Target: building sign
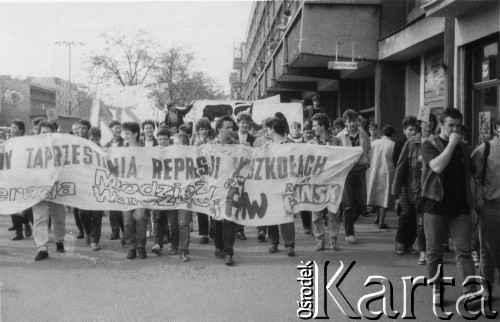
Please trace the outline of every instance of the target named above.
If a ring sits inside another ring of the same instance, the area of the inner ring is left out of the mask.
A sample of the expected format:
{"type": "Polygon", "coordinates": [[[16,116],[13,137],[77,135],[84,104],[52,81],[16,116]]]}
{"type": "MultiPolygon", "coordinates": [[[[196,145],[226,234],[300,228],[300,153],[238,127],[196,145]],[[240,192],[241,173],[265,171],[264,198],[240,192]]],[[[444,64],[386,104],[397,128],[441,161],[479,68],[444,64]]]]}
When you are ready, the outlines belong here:
{"type": "Polygon", "coordinates": [[[429,122],[430,114],[430,107],[427,105],[421,105],[419,110],[417,119],[425,122],[429,122]]]}
{"type": "Polygon", "coordinates": [[[358,69],[358,62],[335,61],[329,61],[328,64],[328,69],[333,70],[354,70],[358,69]]]}

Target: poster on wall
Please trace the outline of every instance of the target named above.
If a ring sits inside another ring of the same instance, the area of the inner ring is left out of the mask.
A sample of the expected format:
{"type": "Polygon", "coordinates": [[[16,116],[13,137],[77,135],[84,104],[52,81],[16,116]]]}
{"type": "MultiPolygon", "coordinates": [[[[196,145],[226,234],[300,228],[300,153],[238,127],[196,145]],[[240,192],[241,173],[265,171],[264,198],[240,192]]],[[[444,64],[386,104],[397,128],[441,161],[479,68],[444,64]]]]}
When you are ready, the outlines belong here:
{"type": "Polygon", "coordinates": [[[430,112],[430,108],[429,106],[424,104],[425,105],[421,105],[419,110],[417,119],[425,122],[429,122],[430,112]]]}
{"type": "Polygon", "coordinates": [[[480,112],[479,115],[479,143],[481,144],[488,140],[489,140],[491,131],[490,125],[491,127],[491,113],[489,112],[480,112]]]}

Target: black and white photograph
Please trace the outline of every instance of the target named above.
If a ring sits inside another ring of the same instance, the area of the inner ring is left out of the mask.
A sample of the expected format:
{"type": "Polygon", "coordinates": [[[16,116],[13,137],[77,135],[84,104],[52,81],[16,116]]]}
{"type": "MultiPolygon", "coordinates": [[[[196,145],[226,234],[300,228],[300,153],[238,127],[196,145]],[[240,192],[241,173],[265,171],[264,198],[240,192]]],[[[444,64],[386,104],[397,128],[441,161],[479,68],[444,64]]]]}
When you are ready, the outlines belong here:
{"type": "Polygon", "coordinates": [[[242,321],[359,320],[484,321],[500,319],[500,0],[197,0],[19,0],[0,0],[0,321],[242,321]]]}

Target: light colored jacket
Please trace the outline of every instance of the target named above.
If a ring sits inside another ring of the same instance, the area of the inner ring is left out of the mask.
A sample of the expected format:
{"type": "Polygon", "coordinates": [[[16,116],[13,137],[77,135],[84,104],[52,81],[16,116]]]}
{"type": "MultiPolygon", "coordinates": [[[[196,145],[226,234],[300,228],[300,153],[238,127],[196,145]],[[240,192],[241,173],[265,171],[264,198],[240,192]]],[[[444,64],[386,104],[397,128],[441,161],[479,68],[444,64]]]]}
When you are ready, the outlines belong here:
{"type": "Polygon", "coordinates": [[[484,169],[484,159],[485,145],[484,143],[474,150],[472,154],[472,163],[476,190],[475,193],[476,201],[484,200],[486,201],[500,199],[500,139],[496,137],[490,141],[490,153],[487,160],[486,169],[484,169]]]}

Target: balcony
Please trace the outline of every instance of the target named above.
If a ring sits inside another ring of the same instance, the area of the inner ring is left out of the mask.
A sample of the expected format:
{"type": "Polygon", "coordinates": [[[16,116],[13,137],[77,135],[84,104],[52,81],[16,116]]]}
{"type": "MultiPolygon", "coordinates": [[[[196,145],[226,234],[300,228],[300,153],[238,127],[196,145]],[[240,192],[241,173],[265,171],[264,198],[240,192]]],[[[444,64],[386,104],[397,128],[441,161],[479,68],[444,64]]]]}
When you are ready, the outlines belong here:
{"type": "Polygon", "coordinates": [[[373,64],[378,58],[378,49],[380,5],[380,1],[356,1],[304,2],[295,15],[264,68],[255,81],[252,88],[245,90],[250,96],[252,92],[258,92],[260,96],[267,96],[281,92],[311,92],[322,90],[338,88],[338,82],[340,78],[361,77],[373,71],[373,64]],[[328,62],[334,60],[337,52],[339,61],[351,61],[354,47],[354,59],[359,62],[359,69],[355,71],[328,70],[328,62]]]}
{"type": "Polygon", "coordinates": [[[461,16],[479,8],[486,7],[490,6],[499,0],[477,0],[473,1],[467,0],[423,0],[424,3],[422,7],[426,12],[427,17],[452,17],[457,18],[461,16]]]}

